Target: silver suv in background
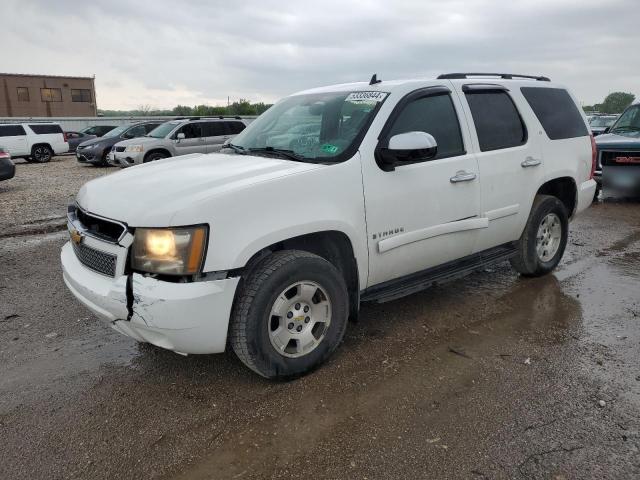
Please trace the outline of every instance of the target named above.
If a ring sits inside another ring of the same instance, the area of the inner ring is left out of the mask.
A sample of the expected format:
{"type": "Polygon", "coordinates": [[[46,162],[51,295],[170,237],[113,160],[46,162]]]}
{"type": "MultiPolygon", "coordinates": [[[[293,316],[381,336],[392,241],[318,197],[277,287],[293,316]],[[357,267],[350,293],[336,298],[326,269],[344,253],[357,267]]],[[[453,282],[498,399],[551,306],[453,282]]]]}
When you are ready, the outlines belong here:
{"type": "Polygon", "coordinates": [[[224,143],[242,131],[246,126],[239,117],[226,118],[224,117],[208,118],[192,117],[192,118],[169,121],[159,126],[144,137],[123,141],[116,144],[109,155],[109,164],[125,167],[145,163],[164,158],[196,153],[210,153],[219,151],[224,143]]]}

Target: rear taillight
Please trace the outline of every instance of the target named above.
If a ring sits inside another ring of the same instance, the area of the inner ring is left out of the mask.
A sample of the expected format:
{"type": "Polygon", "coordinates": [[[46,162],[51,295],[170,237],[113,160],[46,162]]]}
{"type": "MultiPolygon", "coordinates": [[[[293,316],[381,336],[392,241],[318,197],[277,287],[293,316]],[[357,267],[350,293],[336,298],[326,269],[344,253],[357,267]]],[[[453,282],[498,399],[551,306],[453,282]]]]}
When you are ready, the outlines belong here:
{"type": "Polygon", "coordinates": [[[589,179],[593,179],[596,168],[597,162],[597,149],[595,139],[592,133],[590,136],[591,141],[592,153],[592,163],[590,175],[589,179]]]}
{"type": "Polygon", "coordinates": [[[0,151],[0,158],[10,158],[10,157],[9,153],[2,151],[0,151]]]}
{"type": "Polygon", "coordinates": [[[64,137],[64,141],[67,142],[68,142],[69,139],[68,134],[69,133],[65,132],[63,133],[64,137]]]}

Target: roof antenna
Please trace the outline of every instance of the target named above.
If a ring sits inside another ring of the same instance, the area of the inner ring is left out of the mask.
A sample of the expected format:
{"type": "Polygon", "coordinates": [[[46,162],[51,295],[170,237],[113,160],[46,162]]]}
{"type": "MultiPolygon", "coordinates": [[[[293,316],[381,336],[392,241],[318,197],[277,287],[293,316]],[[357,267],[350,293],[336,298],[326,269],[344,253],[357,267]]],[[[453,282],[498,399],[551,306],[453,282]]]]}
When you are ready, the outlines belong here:
{"type": "Polygon", "coordinates": [[[374,85],[383,81],[377,79],[377,74],[374,73],[370,80],[369,86],[370,85],[374,85]]]}

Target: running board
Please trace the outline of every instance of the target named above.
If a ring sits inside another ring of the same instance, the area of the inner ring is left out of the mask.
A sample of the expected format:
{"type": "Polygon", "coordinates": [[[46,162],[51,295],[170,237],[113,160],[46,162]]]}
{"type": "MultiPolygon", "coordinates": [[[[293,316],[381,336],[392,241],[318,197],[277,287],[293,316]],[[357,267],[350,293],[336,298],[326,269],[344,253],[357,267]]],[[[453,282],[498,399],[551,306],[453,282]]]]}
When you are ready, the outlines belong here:
{"type": "Polygon", "coordinates": [[[380,303],[391,301],[417,292],[428,288],[434,285],[451,281],[465,276],[490,265],[509,259],[517,253],[515,242],[511,242],[434,267],[399,278],[382,283],[366,289],[361,294],[361,302],[374,301],[380,303]]]}

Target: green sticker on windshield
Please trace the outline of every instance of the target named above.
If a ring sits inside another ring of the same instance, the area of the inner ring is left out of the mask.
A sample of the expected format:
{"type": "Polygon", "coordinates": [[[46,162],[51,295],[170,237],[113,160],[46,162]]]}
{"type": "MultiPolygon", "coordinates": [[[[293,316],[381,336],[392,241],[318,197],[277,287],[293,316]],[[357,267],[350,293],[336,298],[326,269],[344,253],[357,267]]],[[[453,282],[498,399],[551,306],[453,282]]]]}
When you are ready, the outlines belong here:
{"type": "Polygon", "coordinates": [[[321,146],[321,150],[324,152],[333,154],[337,152],[338,151],[338,147],[334,145],[328,144],[324,144],[321,146]]]}

